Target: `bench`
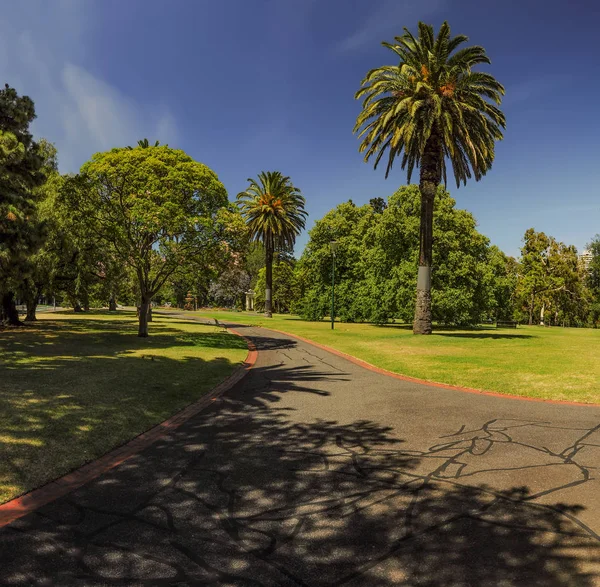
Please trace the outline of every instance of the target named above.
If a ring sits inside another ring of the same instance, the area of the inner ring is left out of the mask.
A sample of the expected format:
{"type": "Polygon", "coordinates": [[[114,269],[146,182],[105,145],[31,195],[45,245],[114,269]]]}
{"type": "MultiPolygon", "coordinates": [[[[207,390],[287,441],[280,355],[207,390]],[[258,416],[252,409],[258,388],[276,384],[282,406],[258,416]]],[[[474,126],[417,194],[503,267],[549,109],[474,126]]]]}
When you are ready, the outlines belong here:
{"type": "Polygon", "coordinates": [[[497,329],[498,328],[517,328],[517,323],[516,321],[502,320],[498,320],[496,324],[497,329]]]}

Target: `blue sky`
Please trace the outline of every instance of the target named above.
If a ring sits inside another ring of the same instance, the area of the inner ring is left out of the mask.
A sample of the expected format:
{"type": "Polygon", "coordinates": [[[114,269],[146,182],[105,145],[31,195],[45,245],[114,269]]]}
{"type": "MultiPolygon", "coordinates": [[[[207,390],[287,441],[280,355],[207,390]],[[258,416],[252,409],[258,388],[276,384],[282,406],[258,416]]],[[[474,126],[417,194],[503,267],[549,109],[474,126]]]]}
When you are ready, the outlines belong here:
{"type": "MultiPolygon", "coordinates": [[[[596,29],[600,11],[598,2],[581,0],[269,0],[39,0],[1,0],[0,71],[3,80],[35,100],[38,117],[33,130],[58,145],[61,171],[74,171],[96,151],[134,143],[143,136],[180,148],[217,171],[232,199],[258,171],[278,169],[287,174],[304,193],[310,215],[308,226],[338,203],[352,198],[359,205],[376,196],[386,197],[407,180],[398,165],[386,181],[383,172],[363,163],[352,128],[360,105],[352,98],[368,68],[394,62],[380,43],[423,20],[438,26],[447,18],[454,33],[467,33],[472,44],[483,44],[492,60],[490,70],[508,90],[503,107],[508,121],[505,140],[498,145],[495,166],[483,180],[458,189],[448,185],[459,206],[473,212],[483,233],[509,254],[517,254],[524,231],[532,226],[581,249],[600,228],[600,119],[596,114],[600,93],[600,53],[596,29]]],[[[299,239],[298,250],[306,243],[306,234],[299,239]]]]}

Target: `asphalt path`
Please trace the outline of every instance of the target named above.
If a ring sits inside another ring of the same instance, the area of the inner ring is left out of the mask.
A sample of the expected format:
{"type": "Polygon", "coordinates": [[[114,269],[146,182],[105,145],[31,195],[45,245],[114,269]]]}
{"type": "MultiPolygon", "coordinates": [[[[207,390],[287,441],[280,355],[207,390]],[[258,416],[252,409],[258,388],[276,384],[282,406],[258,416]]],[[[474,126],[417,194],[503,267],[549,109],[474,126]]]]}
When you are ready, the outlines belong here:
{"type": "Polygon", "coordinates": [[[478,395],[398,380],[366,369],[317,347],[262,328],[236,326],[259,350],[257,363],[246,378],[196,417],[140,453],[85,486],[0,530],[0,585],[80,585],[349,586],[600,586],[600,407],[560,405],[478,395]]]}

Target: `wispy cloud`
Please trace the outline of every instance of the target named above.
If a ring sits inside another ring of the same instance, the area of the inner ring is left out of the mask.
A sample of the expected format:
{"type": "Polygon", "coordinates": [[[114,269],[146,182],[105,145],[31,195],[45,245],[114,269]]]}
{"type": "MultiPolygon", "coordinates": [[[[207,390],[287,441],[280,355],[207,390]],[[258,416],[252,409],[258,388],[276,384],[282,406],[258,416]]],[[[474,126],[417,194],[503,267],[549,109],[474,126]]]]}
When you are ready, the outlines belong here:
{"type": "Polygon", "coordinates": [[[33,129],[37,136],[42,136],[55,143],[58,149],[61,171],[74,171],[95,152],[134,143],[141,138],[159,139],[163,142],[177,141],[176,124],[172,113],[159,105],[140,104],[106,81],[94,75],[85,67],[86,49],[83,40],[90,23],[85,12],[86,3],[69,0],[62,0],[47,4],[33,0],[13,4],[0,24],[0,76],[20,93],[29,95],[35,102],[37,117],[33,129]],[[27,23],[21,29],[15,23],[27,23]]]}
{"type": "Polygon", "coordinates": [[[416,22],[440,10],[445,4],[445,0],[382,0],[373,3],[374,7],[369,5],[371,12],[367,19],[350,35],[335,45],[334,51],[338,53],[346,53],[358,50],[371,43],[386,40],[392,40],[393,36],[401,33],[403,27],[413,27],[416,22]]]}

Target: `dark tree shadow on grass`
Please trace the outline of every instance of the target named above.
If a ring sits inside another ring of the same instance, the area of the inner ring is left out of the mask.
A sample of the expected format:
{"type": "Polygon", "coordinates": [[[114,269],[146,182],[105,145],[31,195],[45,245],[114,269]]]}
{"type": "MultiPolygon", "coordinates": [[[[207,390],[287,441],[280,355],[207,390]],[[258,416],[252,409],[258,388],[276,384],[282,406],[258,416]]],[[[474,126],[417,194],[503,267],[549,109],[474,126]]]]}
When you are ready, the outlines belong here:
{"type": "MultiPolygon", "coordinates": [[[[438,336],[454,338],[475,339],[492,339],[503,340],[540,338],[536,335],[521,333],[513,333],[499,332],[490,328],[483,327],[481,328],[473,327],[472,329],[464,328],[460,332],[456,332],[456,327],[444,326],[436,326],[433,332],[433,336],[438,336]]],[[[232,315],[231,320],[223,320],[219,322],[240,331],[245,328],[264,328],[268,329],[268,324],[260,325],[246,325],[235,323],[235,316],[232,315]]],[[[365,322],[360,324],[372,326],[376,328],[389,329],[412,330],[412,325],[406,324],[378,324],[365,322]]],[[[213,320],[208,317],[198,317],[190,316],[190,321],[196,321],[200,323],[213,324],[213,320]]],[[[174,319],[169,321],[175,324],[189,324],[189,320],[178,320],[174,319]]]]}
{"type": "Polygon", "coordinates": [[[44,322],[17,330],[0,332],[0,502],[46,482],[102,454],[148,429],[199,398],[226,378],[237,367],[224,351],[238,348],[240,360],[245,356],[247,342],[230,334],[209,329],[198,333],[181,331],[162,324],[154,337],[140,340],[117,323],[98,322],[99,332],[87,319],[70,321],[44,322]],[[211,354],[201,359],[204,351],[211,354]],[[169,354],[162,353],[162,349],[169,349],[169,354]]]}
{"type": "Polygon", "coordinates": [[[477,339],[485,339],[511,340],[539,338],[537,336],[528,334],[512,334],[486,331],[480,332],[438,332],[434,331],[432,336],[437,336],[454,338],[477,339]]]}
{"type": "MultiPolygon", "coordinates": [[[[540,338],[536,335],[521,333],[512,333],[500,332],[493,328],[489,327],[461,327],[438,325],[434,325],[432,336],[439,336],[461,338],[486,339],[523,339],[540,338]],[[460,332],[455,331],[460,330],[460,332]]],[[[375,327],[386,329],[396,329],[412,331],[412,325],[408,324],[398,324],[390,323],[388,324],[371,324],[375,327]]]]}
{"type": "Polygon", "coordinates": [[[94,321],[93,319],[74,319],[69,321],[42,322],[16,330],[0,331],[0,366],[12,368],[36,368],[34,362],[15,364],[12,359],[16,359],[23,353],[31,353],[35,358],[46,357],[51,361],[57,358],[63,360],[68,356],[76,357],[107,354],[114,355],[122,355],[132,351],[159,349],[175,347],[198,347],[233,349],[247,349],[246,343],[239,338],[216,328],[200,332],[186,332],[164,323],[157,324],[151,337],[142,340],[136,336],[137,327],[127,322],[94,321]]]}
{"type": "Polygon", "coordinates": [[[456,468],[460,456],[481,448],[482,439],[498,437],[493,422],[480,430],[460,430],[428,447],[408,450],[391,428],[365,419],[343,424],[324,417],[305,422],[296,411],[279,407],[283,394],[311,394],[315,401],[330,394],[320,382],[347,377],[305,368],[279,366],[253,369],[249,379],[203,413],[148,449],[91,484],[0,531],[0,584],[94,585],[351,586],[355,587],[531,585],[591,587],[599,578],[600,543],[576,517],[581,507],[534,504],[526,486],[500,490],[481,485],[462,485],[456,468]]]}

